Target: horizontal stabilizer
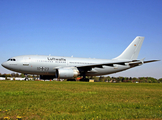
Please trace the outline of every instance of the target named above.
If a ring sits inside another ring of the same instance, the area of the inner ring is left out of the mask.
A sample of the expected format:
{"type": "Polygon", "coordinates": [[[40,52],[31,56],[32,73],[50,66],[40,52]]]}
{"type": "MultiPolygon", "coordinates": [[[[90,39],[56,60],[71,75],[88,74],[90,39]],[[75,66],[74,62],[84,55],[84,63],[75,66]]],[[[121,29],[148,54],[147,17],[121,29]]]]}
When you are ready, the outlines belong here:
{"type": "Polygon", "coordinates": [[[147,63],[159,61],[161,60],[151,60],[149,61],[144,61],[144,63],[147,63]]]}
{"type": "Polygon", "coordinates": [[[139,60],[134,62],[129,63],[130,66],[133,67],[140,65],[144,63],[147,63],[159,61],[161,60],[153,60],[147,61],[143,61],[144,59],[143,60],[139,60]]]}

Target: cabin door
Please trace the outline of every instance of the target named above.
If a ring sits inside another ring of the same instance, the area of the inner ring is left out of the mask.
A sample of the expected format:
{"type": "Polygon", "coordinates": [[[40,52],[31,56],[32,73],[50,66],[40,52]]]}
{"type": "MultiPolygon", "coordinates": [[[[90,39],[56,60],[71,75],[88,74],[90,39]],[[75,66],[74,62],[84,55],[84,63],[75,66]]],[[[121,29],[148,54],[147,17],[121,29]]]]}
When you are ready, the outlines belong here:
{"type": "Polygon", "coordinates": [[[26,67],[24,66],[28,67],[29,65],[30,58],[28,57],[24,57],[23,60],[23,66],[26,67]]]}

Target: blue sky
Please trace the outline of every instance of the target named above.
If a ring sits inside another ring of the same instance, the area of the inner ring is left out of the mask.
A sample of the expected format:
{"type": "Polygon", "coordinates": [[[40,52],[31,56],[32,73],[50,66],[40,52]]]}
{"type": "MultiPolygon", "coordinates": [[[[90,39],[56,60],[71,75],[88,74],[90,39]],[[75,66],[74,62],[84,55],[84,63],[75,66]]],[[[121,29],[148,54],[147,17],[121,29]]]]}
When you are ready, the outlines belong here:
{"type": "MultiPolygon", "coordinates": [[[[0,0],[0,41],[1,45],[0,50],[0,64],[9,58],[14,56],[34,54],[41,55],[68,56],[92,58],[97,58],[110,59],[119,55],[131,42],[136,36],[144,36],[145,39],[138,58],[140,59],[145,58],[145,60],[158,59],[162,60],[162,46],[161,48],[162,40],[162,1],[160,0],[86,0],[25,0],[27,1],[19,0],[0,0]]],[[[162,78],[162,61],[154,63],[150,63],[124,72],[113,74],[110,76],[132,76],[139,77],[143,76],[146,77],[148,76],[158,78],[162,78]]],[[[0,67],[0,73],[12,73],[1,66],[0,67]]]]}

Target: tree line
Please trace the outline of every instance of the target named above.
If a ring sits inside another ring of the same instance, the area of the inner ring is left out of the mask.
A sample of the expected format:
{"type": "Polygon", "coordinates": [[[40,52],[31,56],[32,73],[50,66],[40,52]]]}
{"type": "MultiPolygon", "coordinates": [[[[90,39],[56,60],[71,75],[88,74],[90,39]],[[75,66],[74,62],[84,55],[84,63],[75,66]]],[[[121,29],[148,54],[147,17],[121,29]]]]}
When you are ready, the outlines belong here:
{"type": "Polygon", "coordinates": [[[97,77],[95,76],[91,78],[94,79],[97,83],[97,81],[102,82],[108,82],[119,83],[123,82],[138,83],[162,83],[162,78],[158,79],[151,77],[137,77],[139,78],[133,77],[120,77],[122,76],[118,77],[109,77],[111,76],[103,77],[105,76],[101,77],[97,77]]]}
{"type": "MultiPolygon", "coordinates": [[[[125,82],[129,82],[136,83],[134,82],[143,83],[162,83],[162,78],[158,79],[151,77],[137,77],[139,78],[133,77],[120,77],[122,76],[118,77],[102,76],[93,76],[91,77],[85,77],[88,79],[92,79],[96,82],[107,82],[118,83],[125,82]]],[[[0,77],[5,77],[7,80],[7,77],[20,77],[24,78],[25,76],[23,73],[19,74],[19,73],[3,74],[0,73],[0,77]]],[[[28,75],[29,78],[33,78],[33,75],[28,75]]]]}
{"type": "Polygon", "coordinates": [[[22,78],[26,76],[22,73],[21,74],[17,73],[5,74],[1,74],[0,72],[0,77],[22,77],[22,78]]]}

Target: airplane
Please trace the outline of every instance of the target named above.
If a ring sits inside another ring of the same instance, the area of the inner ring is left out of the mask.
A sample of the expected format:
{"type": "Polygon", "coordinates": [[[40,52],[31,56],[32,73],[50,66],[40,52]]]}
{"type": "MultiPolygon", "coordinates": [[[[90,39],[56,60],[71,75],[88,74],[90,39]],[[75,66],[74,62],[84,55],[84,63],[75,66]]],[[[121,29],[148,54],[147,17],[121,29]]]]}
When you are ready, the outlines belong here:
{"type": "Polygon", "coordinates": [[[139,53],[144,40],[144,37],[140,36],[137,36],[123,52],[117,57],[110,60],[108,59],[97,59],[85,58],[65,57],[54,56],[36,55],[26,55],[13,57],[9,59],[5,62],[1,64],[4,67],[10,70],[21,73],[27,74],[40,75],[40,79],[51,79],[55,78],[62,79],[70,79],[74,78],[78,76],[82,76],[84,80],[86,76],[97,76],[106,75],[114,73],[119,72],[138,66],[145,64],[143,63],[148,63],[158,61],[160,60],[154,60],[144,61],[144,59],[138,60],[137,59],[139,53]]]}

